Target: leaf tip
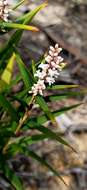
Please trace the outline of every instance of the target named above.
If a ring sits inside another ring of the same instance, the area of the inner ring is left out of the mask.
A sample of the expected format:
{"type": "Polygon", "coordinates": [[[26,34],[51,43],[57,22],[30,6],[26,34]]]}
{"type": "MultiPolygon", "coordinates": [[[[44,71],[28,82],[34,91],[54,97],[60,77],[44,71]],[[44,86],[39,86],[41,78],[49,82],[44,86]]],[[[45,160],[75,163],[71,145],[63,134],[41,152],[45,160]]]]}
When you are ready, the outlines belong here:
{"type": "Polygon", "coordinates": [[[44,8],[48,5],[48,0],[46,0],[42,5],[43,9],[44,8]]]}

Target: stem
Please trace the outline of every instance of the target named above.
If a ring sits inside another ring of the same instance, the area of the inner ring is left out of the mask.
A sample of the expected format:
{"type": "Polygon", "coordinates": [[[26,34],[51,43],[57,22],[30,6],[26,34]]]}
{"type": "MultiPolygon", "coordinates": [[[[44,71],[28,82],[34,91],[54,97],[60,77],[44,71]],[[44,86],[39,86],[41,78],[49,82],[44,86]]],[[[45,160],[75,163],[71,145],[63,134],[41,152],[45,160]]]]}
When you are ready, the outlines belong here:
{"type": "MultiPolygon", "coordinates": [[[[31,113],[32,107],[34,100],[35,96],[32,96],[31,100],[28,105],[29,109],[30,107],[29,111],[28,108],[25,112],[23,117],[21,119],[20,117],[19,123],[14,133],[16,136],[20,130],[21,129],[23,125],[26,121],[27,120],[31,113]]],[[[11,142],[12,137],[10,137],[8,141],[5,145],[2,152],[4,153],[2,154],[6,154],[8,148],[12,141],[11,142]]]]}

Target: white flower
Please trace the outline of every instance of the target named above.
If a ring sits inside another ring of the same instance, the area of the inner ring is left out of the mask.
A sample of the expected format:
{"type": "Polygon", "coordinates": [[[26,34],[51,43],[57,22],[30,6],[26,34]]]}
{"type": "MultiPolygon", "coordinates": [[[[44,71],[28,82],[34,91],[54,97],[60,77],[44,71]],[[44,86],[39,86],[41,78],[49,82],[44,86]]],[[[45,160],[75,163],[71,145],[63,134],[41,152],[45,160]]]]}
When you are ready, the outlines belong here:
{"type": "Polygon", "coordinates": [[[64,60],[63,59],[61,56],[58,56],[58,59],[60,63],[64,60]]]}
{"type": "Polygon", "coordinates": [[[55,48],[52,46],[50,46],[50,50],[53,52],[55,52],[55,48]]]}
{"type": "Polygon", "coordinates": [[[45,60],[46,62],[50,63],[50,60],[51,62],[53,58],[49,55],[45,58],[45,60]]]}
{"type": "Polygon", "coordinates": [[[58,48],[58,52],[59,54],[62,50],[62,48],[58,48]]]}
{"type": "Polygon", "coordinates": [[[58,51],[59,45],[57,43],[55,46],[55,50],[56,48],[58,51]]]}
{"type": "Polygon", "coordinates": [[[33,86],[31,90],[30,92],[29,90],[29,93],[33,93],[35,97],[37,94],[43,95],[43,89],[44,91],[46,87],[44,83],[44,80],[37,80],[39,81],[35,84],[33,86]]]}
{"type": "Polygon", "coordinates": [[[39,78],[40,79],[44,79],[45,75],[46,77],[46,73],[43,69],[42,73],[39,69],[37,72],[36,70],[36,74],[35,72],[34,76],[39,78]]]}
{"type": "Polygon", "coordinates": [[[41,63],[38,67],[45,71],[49,68],[49,64],[47,64],[41,63]]]}
{"type": "Polygon", "coordinates": [[[54,83],[56,78],[59,76],[59,73],[57,69],[54,70],[50,69],[48,70],[48,74],[45,80],[47,84],[48,83],[50,85],[54,83]]]}
{"type": "Polygon", "coordinates": [[[55,84],[55,79],[53,77],[47,76],[46,79],[46,83],[49,83],[47,84],[52,85],[54,82],[55,84]]]}
{"type": "Polygon", "coordinates": [[[7,0],[0,0],[0,19],[6,22],[8,21],[9,10],[8,9],[8,4],[7,0]]]}
{"type": "Polygon", "coordinates": [[[52,60],[50,64],[51,68],[55,69],[57,67],[55,62],[53,61],[52,60]]]}
{"type": "Polygon", "coordinates": [[[49,54],[51,57],[54,56],[54,52],[50,50],[49,53],[49,54]]]}
{"type": "Polygon", "coordinates": [[[48,71],[48,76],[52,77],[56,78],[55,77],[59,75],[58,71],[55,69],[56,70],[50,69],[48,71]]]}

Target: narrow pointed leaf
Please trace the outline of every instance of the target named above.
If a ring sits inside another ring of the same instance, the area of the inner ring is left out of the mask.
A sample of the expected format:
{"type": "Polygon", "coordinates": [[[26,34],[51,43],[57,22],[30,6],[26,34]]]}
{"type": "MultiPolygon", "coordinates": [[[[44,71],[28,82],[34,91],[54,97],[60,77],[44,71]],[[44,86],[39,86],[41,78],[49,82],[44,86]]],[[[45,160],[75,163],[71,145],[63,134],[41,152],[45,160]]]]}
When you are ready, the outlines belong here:
{"type": "Polygon", "coordinates": [[[20,56],[18,52],[15,52],[16,56],[16,60],[21,74],[22,78],[27,89],[30,89],[32,84],[31,77],[30,79],[29,73],[27,69],[20,56]]]}
{"type": "Polygon", "coordinates": [[[4,92],[6,89],[8,85],[2,80],[0,80],[0,93],[4,92]]]}
{"type": "Polygon", "coordinates": [[[3,29],[7,28],[18,29],[24,30],[28,30],[36,32],[40,30],[36,27],[22,24],[14,23],[5,22],[1,22],[0,24],[0,28],[1,26],[3,29]]]}
{"type": "Polygon", "coordinates": [[[53,112],[53,113],[55,117],[65,113],[67,111],[69,111],[78,107],[83,104],[81,103],[77,104],[75,104],[75,105],[64,107],[57,111],[53,112]]]}
{"type": "Polygon", "coordinates": [[[46,7],[48,3],[47,2],[46,0],[45,2],[40,5],[33,10],[28,13],[24,15],[19,18],[18,18],[17,22],[21,22],[25,24],[27,23],[25,22],[29,22],[30,23],[31,22],[33,17],[41,10],[46,7]]]}
{"type": "Polygon", "coordinates": [[[36,143],[39,141],[41,141],[48,138],[47,137],[45,134],[36,134],[38,135],[33,135],[30,137],[26,137],[23,142],[24,143],[28,144],[28,145],[36,143]]]}
{"type": "MultiPolygon", "coordinates": [[[[52,113],[54,117],[56,117],[65,113],[68,111],[69,111],[78,107],[83,104],[81,102],[80,104],[76,104],[71,106],[64,107],[60,109],[53,112],[52,113]]],[[[37,123],[41,125],[48,121],[49,120],[51,119],[47,119],[49,118],[44,114],[39,116],[38,116],[35,121],[37,123]]],[[[33,120],[35,119],[33,118],[32,118],[33,120]]],[[[29,122],[29,121],[28,120],[28,122],[29,122]]],[[[31,122],[31,121],[30,120],[30,122],[31,122]]]]}
{"type": "Polygon", "coordinates": [[[0,106],[4,108],[4,110],[7,110],[12,118],[14,119],[12,120],[18,121],[18,116],[15,110],[11,104],[6,98],[4,95],[0,94],[0,106]]]}
{"type": "Polygon", "coordinates": [[[10,84],[13,71],[14,62],[15,58],[15,57],[14,53],[11,58],[9,60],[7,66],[1,76],[1,80],[8,84],[10,84]]]}
{"type": "Polygon", "coordinates": [[[23,0],[19,2],[11,9],[14,10],[15,10],[25,2],[27,0],[23,0]]]}
{"type": "Polygon", "coordinates": [[[8,165],[4,165],[2,168],[2,170],[4,174],[9,181],[12,186],[17,190],[24,190],[23,186],[20,179],[19,178],[14,172],[12,169],[10,169],[8,165]]]}
{"type": "Polygon", "coordinates": [[[70,88],[76,88],[80,86],[78,85],[52,85],[54,86],[49,87],[51,86],[47,87],[48,89],[57,90],[65,89],[70,88]]]}
{"type": "Polygon", "coordinates": [[[37,161],[41,163],[39,164],[41,164],[49,169],[52,173],[60,178],[60,180],[62,180],[65,185],[67,185],[61,176],[58,171],[57,171],[45,160],[38,155],[34,152],[28,149],[25,149],[24,147],[23,152],[24,154],[31,157],[32,158],[37,161]]]}
{"type": "Polygon", "coordinates": [[[78,92],[77,91],[75,92],[71,92],[59,94],[57,95],[49,96],[49,100],[54,101],[65,99],[71,97],[75,97],[73,96],[77,97],[87,93],[87,90],[83,89],[85,90],[82,90],[78,92]]]}
{"type": "Polygon", "coordinates": [[[36,95],[36,103],[38,103],[40,107],[51,121],[54,122],[55,122],[55,119],[52,113],[51,113],[49,108],[44,98],[43,97],[38,95],[37,97],[36,95]]]}
{"type": "MultiPolygon", "coordinates": [[[[21,143],[21,145],[24,144],[29,145],[34,144],[38,142],[48,138],[45,134],[36,134],[38,135],[34,135],[25,137],[20,137],[16,138],[11,141],[11,145],[13,148],[13,144],[17,144],[18,147],[21,143]]],[[[17,148],[17,150],[18,150],[18,149],[17,148]]]]}
{"type": "Polygon", "coordinates": [[[68,143],[70,142],[66,142],[68,141],[63,138],[57,133],[56,133],[49,129],[43,126],[39,125],[35,126],[37,127],[33,126],[32,128],[34,128],[45,134],[47,137],[48,138],[49,138],[53,140],[55,140],[64,145],[69,147],[70,148],[75,152],[76,152],[74,148],[68,143]]]}

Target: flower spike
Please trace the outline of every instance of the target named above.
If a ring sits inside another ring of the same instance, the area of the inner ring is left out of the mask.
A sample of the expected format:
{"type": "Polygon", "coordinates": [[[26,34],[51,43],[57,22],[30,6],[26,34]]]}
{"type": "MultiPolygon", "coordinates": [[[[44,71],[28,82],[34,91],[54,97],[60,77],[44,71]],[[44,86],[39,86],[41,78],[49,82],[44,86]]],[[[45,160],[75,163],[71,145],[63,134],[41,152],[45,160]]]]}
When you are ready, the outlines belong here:
{"type": "Polygon", "coordinates": [[[57,79],[59,75],[65,65],[64,61],[63,63],[63,58],[59,55],[62,50],[63,49],[58,47],[60,46],[57,44],[54,46],[56,47],[50,46],[48,55],[45,58],[45,63],[41,63],[38,68],[39,68],[34,75],[38,79],[37,83],[33,85],[31,91],[29,91],[29,93],[33,93],[34,97],[35,96],[38,94],[43,95],[43,92],[46,88],[46,84],[51,85],[55,83],[56,77],[57,79]]]}

